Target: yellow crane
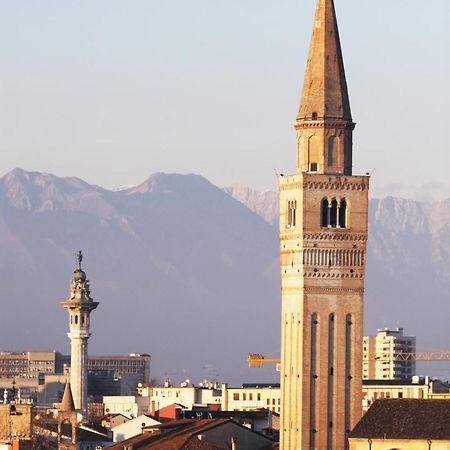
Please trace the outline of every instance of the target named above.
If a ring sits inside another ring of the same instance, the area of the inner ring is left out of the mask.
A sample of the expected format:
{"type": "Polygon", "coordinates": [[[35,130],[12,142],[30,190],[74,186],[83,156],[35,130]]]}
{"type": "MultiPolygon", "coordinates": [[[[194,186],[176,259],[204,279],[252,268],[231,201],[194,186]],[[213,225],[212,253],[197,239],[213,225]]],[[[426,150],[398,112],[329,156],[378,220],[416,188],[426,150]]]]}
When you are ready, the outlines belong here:
{"type": "MultiPolygon", "coordinates": [[[[450,350],[443,350],[441,351],[411,352],[402,352],[396,353],[391,359],[385,354],[376,354],[368,359],[370,360],[385,361],[404,361],[427,362],[441,362],[450,361],[450,350]]],[[[250,368],[260,368],[265,363],[275,363],[280,364],[282,359],[275,357],[267,357],[259,353],[249,353],[247,357],[247,362],[250,368]]]]}

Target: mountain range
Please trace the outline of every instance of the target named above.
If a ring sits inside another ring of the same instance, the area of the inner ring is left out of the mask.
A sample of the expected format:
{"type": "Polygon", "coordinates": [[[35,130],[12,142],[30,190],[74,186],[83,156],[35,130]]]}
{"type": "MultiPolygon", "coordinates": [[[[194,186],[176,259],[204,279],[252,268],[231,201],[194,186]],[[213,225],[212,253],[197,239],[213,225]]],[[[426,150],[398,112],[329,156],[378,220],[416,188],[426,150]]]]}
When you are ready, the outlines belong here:
{"type": "MultiPolygon", "coordinates": [[[[16,169],[0,178],[0,296],[3,305],[0,315],[0,350],[27,350],[50,349],[69,352],[68,320],[59,303],[69,294],[69,281],[75,268],[75,250],[84,250],[83,268],[91,281],[92,295],[101,304],[92,314],[90,353],[114,354],[145,352],[152,354],[152,374],[160,379],[167,376],[177,381],[187,377],[197,382],[203,378],[218,379],[235,385],[245,381],[274,381],[277,377],[272,366],[258,371],[246,368],[245,357],[248,352],[277,352],[279,347],[279,319],[280,303],[277,225],[278,206],[276,192],[260,192],[244,187],[218,188],[201,176],[157,173],[139,185],[113,191],[89,184],[77,178],[61,178],[53,175],[16,169]]],[[[450,335],[446,320],[449,313],[450,200],[428,203],[388,197],[370,202],[369,225],[370,229],[365,306],[366,332],[372,332],[383,326],[404,326],[405,332],[417,335],[419,348],[428,349],[447,348],[450,335]]]]}

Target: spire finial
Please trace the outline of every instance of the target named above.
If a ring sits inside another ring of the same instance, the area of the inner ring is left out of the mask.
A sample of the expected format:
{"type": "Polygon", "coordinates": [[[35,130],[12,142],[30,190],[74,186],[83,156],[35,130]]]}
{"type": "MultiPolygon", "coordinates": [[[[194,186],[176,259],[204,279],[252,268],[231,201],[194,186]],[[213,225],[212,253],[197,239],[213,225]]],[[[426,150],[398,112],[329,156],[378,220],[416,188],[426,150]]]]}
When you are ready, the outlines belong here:
{"type": "Polygon", "coordinates": [[[78,268],[80,271],[81,269],[81,263],[83,258],[82,251],[80,250],[76,253],[75,254],[77,260],[78,268]]]}

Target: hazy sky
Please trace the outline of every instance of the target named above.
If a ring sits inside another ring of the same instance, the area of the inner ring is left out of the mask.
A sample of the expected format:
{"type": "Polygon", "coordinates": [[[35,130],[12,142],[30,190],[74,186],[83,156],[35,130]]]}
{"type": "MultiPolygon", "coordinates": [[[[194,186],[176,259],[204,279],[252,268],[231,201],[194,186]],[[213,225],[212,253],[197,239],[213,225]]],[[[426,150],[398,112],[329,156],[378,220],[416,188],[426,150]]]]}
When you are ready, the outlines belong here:
{"type": "MultiPolygon", "coordinates": [[[[0,0],[0,143],[1,147],[0,176],[15,167],[54,173],[61,176],[74,175],[106,187],[140,182],[155,171],[198,172],[220,186],[239,183],[259,188],[275,188],[274,168],[283,173],[294,172],[294,132],[292,125],[296,115],[313,18],[314,0],[0,0]]],[[[416,184],[435,182],[447,183],[450,166],[450,139],[445,135],[450,125],[450,0],[335,0],[337,10],[354,120],[358,123],[355,133],[355,172],[375,171],[373,181],[377,188],[393,183],[416,184]]]]}

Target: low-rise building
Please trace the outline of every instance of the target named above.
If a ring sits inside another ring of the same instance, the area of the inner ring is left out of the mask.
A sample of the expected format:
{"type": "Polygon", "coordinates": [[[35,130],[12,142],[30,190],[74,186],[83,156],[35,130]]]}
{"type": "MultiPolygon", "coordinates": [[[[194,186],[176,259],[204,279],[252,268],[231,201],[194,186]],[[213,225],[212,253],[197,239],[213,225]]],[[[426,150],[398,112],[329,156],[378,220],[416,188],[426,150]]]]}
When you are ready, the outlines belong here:
{"type": "Polygon", "coordinates": [[[362,418],[350,434],[349,443],[350,450],[387,450],[391,449],[404,450],[420,450],[424,449],[435,450],[447,450],[450,446],[450,400],[398,399],[377,400],[362,418]]]}
{"type": "Polygon", "coordinates": [[[109,449],[116,450],[138,448],[142,450],[150,449],[159,450],[180,450],[185,449],[208,450],[220,450],[232,448],[237,449],[267,450],[272,449],[273,440],[255,432],[228,419],[215,419],[193,420],[184,419],[145,428],[145,432],[114,445],[109,449]]]}
{"type": "Polygon", "coordinates": [[[104,410],[104,414],[121,414],[129,418],[135,418],[141,415],[149,413],[150,409],[149,397],[135,396],[104,396],[103,399],[104,410]]]}
{"type": "Polygon", "coordinates": [[[222,409],[229,411],[248,411],[265,408],[273,412],[280,413],[280,383],[248,383],[236,388],[228,388],[225,384],[222,390],[222,409]]]}
{"type": "Polygon", "coordinates": [[[223,389],[216,385],[210,386],[200,386],[190,385],[183,383],[179,386],[173,386],[167,382],[165,386],[148,387],[138,388],[138,392],[149,399],[150,407],[150,411],[157,411],[175,403],[182,404],[186,409],[191,409],[195,406],[201,405],[205,406],[213,404],[220,405],[222,401],[222,395],[223,389]]]}
{"type": "Polygon", "coordinates": [[[230,388],[226,384],[211,386],[211,387],[188,385],[174,386],[170,385],[153,387],[138,388],[138,392],[143,396],[148,396],[150,400],[150,411],[156,411],[162,409],[169,405],[176,403],[183,405],[186,409],[190,410],[198,406],[203,406],[220,405],[221,410],[232,411],[250,411],[264,408],[276,413],[280,412],[280,383],[250,383],[234,388],[230,388]]]}
{"type": "Polygon", "coordinates": [[[110,428],[113,435],[113,442],[119,442],[137,435],[142,433],[143,429],[146,427],[160,424],[161,423],[148,415],[141,415],[139,416],[110,428]]]}
{"type": "Polygon", "coordinates": [[[450,384],[438,380],[434,380],[429,377],[423,377],[415,376],[409,379],[399,380],[363,380],[363,412],[366,412],[375,401],[379,399],[427,399],[450,398],[450,384]]]}

